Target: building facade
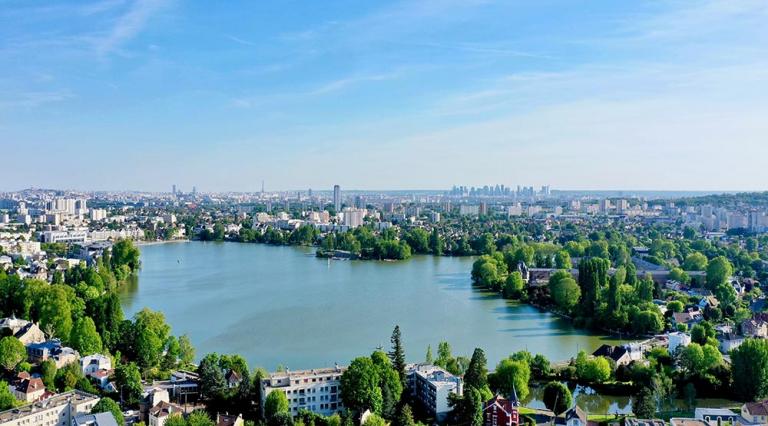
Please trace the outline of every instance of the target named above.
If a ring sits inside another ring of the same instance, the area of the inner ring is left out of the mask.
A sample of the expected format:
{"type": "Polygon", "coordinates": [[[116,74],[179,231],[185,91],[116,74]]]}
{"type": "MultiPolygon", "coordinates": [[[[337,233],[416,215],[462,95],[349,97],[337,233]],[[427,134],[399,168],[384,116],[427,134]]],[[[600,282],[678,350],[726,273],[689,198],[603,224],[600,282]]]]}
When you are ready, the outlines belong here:
{"type": "Polygon", "coordinates": [[[412,397],[422,405],[425,410],[435,417],[438,421],[442,421],[451,410],[448,402],[449,394],[463,395],[463,383],[461,378],[454,376],[442,368],[428,364],[412,364],[407,367],[406,372],[408,388],[412,397]]]}
{"type": "Polygon", "coordinates": [[[94,405],[100,400],[98,396],[75,390],[57,395],[40,402],[9,410],[0,413],[0,426],[71,426],[74,418],[81,414],[89,414],[94,405]]]}
{"type": "Polygon", "coordinates": [[[340,378],[346,368],[337,366],[332,368],[279,372],[272,373],[261,382],[262,388],[262,406],[269,393],[275,391],[281,391],[285,393],[289,403],[290,413],[293,417],[298,414],[299,409],[305,409],[323,415],[331,415],[342,410],[343,406],[340,395],[341,391],[340,378]]]}

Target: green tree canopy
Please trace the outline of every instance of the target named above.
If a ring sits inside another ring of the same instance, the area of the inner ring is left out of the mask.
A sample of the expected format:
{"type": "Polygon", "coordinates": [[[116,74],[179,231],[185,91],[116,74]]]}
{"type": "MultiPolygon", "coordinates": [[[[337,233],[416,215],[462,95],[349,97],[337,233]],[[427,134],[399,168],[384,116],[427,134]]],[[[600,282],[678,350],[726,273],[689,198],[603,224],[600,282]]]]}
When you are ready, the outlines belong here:
{"type": "Polygon", "coordinates": [[[23,344],[14,336],[7,336],[0,339],[0,365],[7,371],[13,371],[19,363],[26,359],[26,350],[23,344]]]}
{"type": "Polygon", "coordinates": [[[280,390],[273,390],[266,397],[264,405],[264,411],[266,419],[268,420],[280,413],[289,413],[289,402],[284,392],[280,390]]]}
{"type": "Polygon", "coordinates": [[[115,420],[119,426],[123,426],[125,422],[122,412],[118,404],[112,399],[108,397],[102,397],[96,405],[95,404],[90,412],[94,414],[99,413],[111,413],[115,420]]]}
{"type": "Polygon", "coordinates": [[[747,339],[744,343],[731,352],[733,388],[736,393],[742,400],[749,401],[759,400],[768,397],[768,340],[762,339],[747,339]]]}
{"type": "Polygon", "coordinates": [[[556,414],[560,414],[569,409],[573,402],[572,394],[566,385],[560,382],[554,381],[548,383],[544,386],[542,399],[546,407],[551,410],[556,414]]]}

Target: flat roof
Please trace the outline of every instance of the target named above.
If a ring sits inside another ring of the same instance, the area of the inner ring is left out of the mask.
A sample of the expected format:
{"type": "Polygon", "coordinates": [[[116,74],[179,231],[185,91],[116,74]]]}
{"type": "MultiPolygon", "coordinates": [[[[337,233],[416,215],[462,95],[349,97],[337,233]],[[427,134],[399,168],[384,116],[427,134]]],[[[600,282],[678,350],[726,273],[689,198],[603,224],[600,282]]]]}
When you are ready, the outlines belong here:
{"type": "Polygon", "coordinates": [[[0,423],[22,418],[36,412],[54,407],[63,405],[70,402],[81,403],[91,400],[99,400],[98,396],[80,391],[76,390],[55,395],[42,401],[0,412],[0,423]]]}

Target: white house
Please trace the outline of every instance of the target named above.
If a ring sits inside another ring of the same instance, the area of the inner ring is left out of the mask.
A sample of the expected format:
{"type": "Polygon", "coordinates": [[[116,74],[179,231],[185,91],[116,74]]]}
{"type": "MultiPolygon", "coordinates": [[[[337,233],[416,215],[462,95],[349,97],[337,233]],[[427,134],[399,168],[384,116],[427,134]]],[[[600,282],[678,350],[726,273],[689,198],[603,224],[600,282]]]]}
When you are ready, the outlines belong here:
{"type": "Polygon", "coordinates": [[[691,337],[687,333],[679,332],[672,332],[668,334],[668,350],[670,354],[673,354],[678,348],[683,347],[687,347],[691,342],[691,337]]]}
{"type": "Polygon", "coordinates": [[[94,376],[98,371],[103,370],[111,370],[112,366],[111,359],[105,355],[99,354],[94,354],[90,355],[84,356],[80,359],[80,364],[84,375],[88,377],[94,376]]]}

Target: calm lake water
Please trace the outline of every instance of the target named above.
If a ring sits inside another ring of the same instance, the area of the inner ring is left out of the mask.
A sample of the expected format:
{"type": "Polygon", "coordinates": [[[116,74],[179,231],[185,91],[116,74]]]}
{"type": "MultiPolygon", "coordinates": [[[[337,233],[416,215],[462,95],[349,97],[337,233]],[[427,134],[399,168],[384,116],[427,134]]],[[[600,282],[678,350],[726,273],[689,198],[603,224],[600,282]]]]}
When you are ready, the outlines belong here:
{"type": "Polygon", "coordinates": [[[431,344],[435,354],[439,340],[449,341],[455,355],[470,355],[474,347],[484,348],[491,368],[501,359],[521,349],[543,354],[552,360],[566,360],[582,349],[592,351],[610,339],[574,328],[559,318],[526,305],[509,302],[473,288],[470,281],[471,258],[418,256],[403,262],[354,261],[331,261],[316,258],[312,248],[278,247],[256,244],[190,242],[141,246],[142,266],[137,283],[126,287],[121,296],[126,316],[131,316],[144,307],[162,311],[176,334],[188,334],[196,347],[198,358],[209,352],[242,354],[252,366],[261,366],[271,370],[280,365],[294,369],[330,366],[335,362],[346,364],[354,357],[368,354],[380,345],[388,349],[391,331],[396,324],[400,324],[408,361],[424,360],[427,346],[431,344]]]}

